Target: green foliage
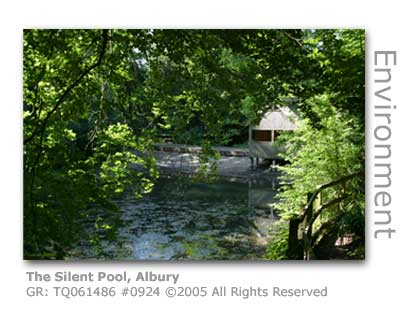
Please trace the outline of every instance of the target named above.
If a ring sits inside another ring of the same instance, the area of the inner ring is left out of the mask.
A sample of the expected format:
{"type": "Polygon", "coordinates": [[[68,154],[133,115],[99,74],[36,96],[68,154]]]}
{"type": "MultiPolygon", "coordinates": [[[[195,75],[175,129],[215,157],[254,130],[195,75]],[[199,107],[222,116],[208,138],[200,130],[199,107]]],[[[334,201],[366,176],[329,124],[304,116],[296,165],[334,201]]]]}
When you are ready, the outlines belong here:
{"type": "Polygon", "coordinates": [[[288,220],[282,219],[275,223],[274,228],[271,232],[271,239],[267,248],[266,258],[272,260],[284,260],[288,258],[287,254],[288,248],[288,220]]]}
{"type": "MultiPolygon", "coordinates": [[[[358,120],[342,113],[330,103],[331,97],[327,95],[320,95],[307,100],[307,104],[315,114],[318,121],[314,123],[309,119],[302,120],[298,129],[292,133],[280,137],[281,143],[286,145],[283,158],[290,163],[285,166],[279,166],[278,170],[283,174],[284,182],[280,189],[275,207],[280,213],[281,218],[279,231],[274,234],[268,250],[268,257],[274,259],[285,259],[287,254],[288,220],[299,217],[307,203],[308,195],[315,191],[320,185],[333,181],[356,172],[364,171],[364,133],[358,120]]],[[[315,209],[321,204],[340,197],[345,197],[338,205],[326,208],[317,219],[313,226],[313,233],[325,225],[333,225],[328,232],[336,232],[337,236],[351,235],[363,245],[365,209],[364,183],[363,179],[337,185],[322,191],[320,201],[316,200],[314,205],[315,209]]]]}
{"type": "Polygon", "coordinates": [[[324,95],[307,99],[307,103],[319,120],[313,123],[309,118],[301,121],[299,128],[287,137],[282,136],[286,147],[282,157],[291,164],[279,168],[289,183],[283,186],[280,195],[281,200],[276,206],[283,217],[290,218],[298,215],[305,205],[308,193],[313,191],[320,185],[334,180],[340,177],[362,170],[364,165],[364,133],[356,119],[341,114],[335,107],[330,104],[330,96],[324,95]]]}
{"type": "MultiPolygon", "coordinates": [[[[293,184],[282,189],[279,208],[285,218],[297,215],[307,193],[317,185],[363,167],[364,81],[364,30],[83,30],[25,30],[23,39],[24,169],[24,250],[26,258],[64,258],[75,241],[86,236],[82,221],[93,218],[101,211],[111,213],[101,216],[97,229],[113,238],[116,228],[115,200],[128,190],[140,198],[150,191],[158,174],[152,154],[152,144],[169,135],[174,142],[201,145],[204,152],[201,156],[200,177],[207,179],[214,177],[217,170],[212,160],[218,157],[211,146],[241,143],[246,139],[247,126],[258,121],[271,105],[295,105],[303,121],[300,130],[284,144],[289,146],[286,158],[291,164],[281,170],[293,184]]],[[[345,232],[363,232],[363,221],[356,218],[362,210],[361,192],[351,198],[342,206],[355,214],[339,222],[345,232]]],[[[88,241],[98,247],[100,239],[94,237],[88,241]]],[[[282,257],[282,251],[277,249],[276,257],[282,257]]]]}
{"type": "MultiPolygon", "coordinates": [[[[125,32],[117,30],[25,30],[24,35],[24,227],[25,258],[49,258],[60,259],[66,256],[74,242],[86,236],[80,222],[92,214],[92,208],[103,208],[114,213],[116,208],[112,201],[122,192],[130,189],[139,197],[151,190],[155,179],[158,175],[151,152],[151,131],[146,126],[150,116],[139,117],[146,111],[137,104],[144,100],[141,84],[144,80],[142,67],[139,63],[142,57],[134,51],[134,41],[144,35],[146,31],[125,32]],[[139,166],[140,170],[133,170],[132,166],[139,166]]],[[[100,223],[106,232],[112,232],[111,217],[105,217],[106,223],[100,223]]],[[[90,239],[90,243],[98,243],[97,239],[90,239]]]]}
{"type": "MultiPolygon", "coordinates": [[[[178,40],[164,43],[165,48],[157,55],[152,56],[149,60],[148,84],[147,91],[151,98],[155,100],[155,106],[162,111],[161,119],[165,121],[170,129],[169,134],[173,136],[178,143],[197,144],[204,145],[209,142],[218,145],[226,145],[245,128],[248,123],[246,111],[242,112],[240,106],[242,100],[251,95],[256,103],[265,97],[261,94],[263,85],[258,76],[261,71],[254,60],[250,56],[228,47],[228,40],[237,34],[233,32],[214,30],[200,30],[190,31],[180,31],[178,40]],[[182,51],[174,46],[180,42],[183,38],[183,46],[189,49],[182,51]]],[[[175,31],[165,30],[157,30],[154,35],[171,39],[175,31]]],[[[251,112],[246,105],[247,113],[251,112]]]]}
{"type": "Polygon", "coordinates": [[[158,173],[153,165],[155,160],[152,155],[145,154],[142,156],[135,155],[137,151],[142,152],[146,149],[146,141],[136,140],[132,130],[125,124],[115,124],[102,131],[97,138],[97,145],[94,149],[94,156],[89,160],[95,161],[100,163],[99,179],[102,190],[108,197],[113,194],[118,193],[122,193],[128,189],[133,189],[135,196],[140,197],[151,191],[153,184],[144,174],[143,170],[136,170],[135,165],[143,166],[150,173],[149,177],[158,178],[158,173]]]}
{"type": "Polygon", "coordinates": [[[354,30],[333,30],[331,33],[326,30],[316,30],[307,32],[305,43],[312,48],[308,57],[315,62],[317,71],[314,75],[315,89],[315,93],[324,93],[317,91],[325,88],[325,92],[333,94],[331,102],[339,109],[346,111],[359,119],[359,121],[364,122],[365,108],[365,31],[356,29],[354,30]]]}

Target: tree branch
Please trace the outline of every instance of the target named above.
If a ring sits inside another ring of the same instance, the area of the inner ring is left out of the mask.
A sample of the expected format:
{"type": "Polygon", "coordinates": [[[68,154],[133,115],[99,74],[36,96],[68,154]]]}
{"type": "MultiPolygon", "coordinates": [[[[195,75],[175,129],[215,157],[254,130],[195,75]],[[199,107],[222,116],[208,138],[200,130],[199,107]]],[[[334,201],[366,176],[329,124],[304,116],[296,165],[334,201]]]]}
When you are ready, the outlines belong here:
{"type": "Polygon", "coordinates": [[[305,48],[302,42],[302,40],[296,38],[287,32],[284,31],[283,33],[290,39],[296,42],[298,46],[304,50],[305,50],[305,48]]]}
{"type": "Polygon", "coordinates": [[[32,134],[24,140],[24,144],[25,144],[32,140],[39,133],[43,134],[45,130],[47,123],[50,118],[57,110],[60,106],[65,100],[69,94],[81,81],[84,77],[90,73],[90,72],[101,64],[104,56],[107,45],[108,38],[108,34],[107,30],[102,30],[102,45],[99,53],[98,60],[93,64],[84,70],[79,76],[72,84],[67,87],[54,106],[47,114],[42,123],[37,130],[34,130],[32,134]]]}

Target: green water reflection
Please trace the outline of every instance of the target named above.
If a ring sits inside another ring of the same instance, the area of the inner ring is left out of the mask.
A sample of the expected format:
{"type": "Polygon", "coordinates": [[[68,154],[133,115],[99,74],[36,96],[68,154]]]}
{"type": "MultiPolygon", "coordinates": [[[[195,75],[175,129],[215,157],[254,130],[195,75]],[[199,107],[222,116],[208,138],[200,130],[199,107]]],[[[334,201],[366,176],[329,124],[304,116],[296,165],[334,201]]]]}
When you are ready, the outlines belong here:
{"type": "Polygon", "coordinates": [[[76,254],[88,258],[124,259],[137,260],[175,260],[179,259],[188,260],[235,260],[262,259],[264,253],[270,227],[277,218],[269,207],[272,201],[274,192],[271,186],[255,187],[250,188],[248,184],[218,181],[214,183],[193,182],[187,178],[173,177],[158,180],[152,193],[142,199],[138,200],[128,196],[119,201],[121,225],[117,232],[115,239],[103,239],[97,252],[91,248],[82,247],[76,254]]]}

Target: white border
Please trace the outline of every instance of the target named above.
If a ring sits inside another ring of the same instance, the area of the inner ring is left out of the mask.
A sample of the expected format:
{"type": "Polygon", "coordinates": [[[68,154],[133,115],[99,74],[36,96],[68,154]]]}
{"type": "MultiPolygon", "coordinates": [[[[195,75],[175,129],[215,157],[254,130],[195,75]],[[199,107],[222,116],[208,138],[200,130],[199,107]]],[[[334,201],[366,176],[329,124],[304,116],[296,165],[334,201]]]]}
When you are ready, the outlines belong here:
{"type": "Polygon", "coordinates": [[[220,318],[240,319],[270,317],[329,319],[367,318],[374,319],[402,319],[407,315],[408,259],[406,254],[408,241],[407,189],[408,133],[408,119],[406,73],[408,69],[407,10],[403,2],[367,1],[346,0],[341,2],[321,1],[162,1],[81,1],[59,2],[55,1],[17,1],[2,3],[0,13],[1,29],[0,90],[1,94],[0,115],[1,144],[0,187],[2,227],[0,231],[1,256],[0,281],[1,301],[0,318],[69,319],[74,317],[106,319],[130,317],[197,319],[220,318]],[[373,240],[371,189],[371,149],[367,153],[367,186],[367,229],[368,235],[366,262],[311,263],[118,263],[30,263],[22,261],[22,125],[21,117],[22,29],[32,27],[114,27],[242,28],[355,27],[367,29],[367,147],[372,146],[371,95],[371,57],[373,50],[398,50],[398,67],[393,74],[393,99],[398,108],[393,115],[393,174],[393,223],[399,230],[393,240],[373,240]],[[156,299],[139,301],[123,299],[108,300],[90,299],[66,301],[54,298],[30,299],[25,296],[24,289],[27,285],[25,271],[34,269],[50,272],[68,268],[74,271],[109,270],[116,271],[120,269],[180,272],[183,283],[212,285],[220,282],[227,285],[263,286],[276,284],[286,287],[309,287],[329,285],[329,297],[323,300],[305,299],[278,300],[261,298],[245,300],[235,299],[176,300],[156,299]]]}

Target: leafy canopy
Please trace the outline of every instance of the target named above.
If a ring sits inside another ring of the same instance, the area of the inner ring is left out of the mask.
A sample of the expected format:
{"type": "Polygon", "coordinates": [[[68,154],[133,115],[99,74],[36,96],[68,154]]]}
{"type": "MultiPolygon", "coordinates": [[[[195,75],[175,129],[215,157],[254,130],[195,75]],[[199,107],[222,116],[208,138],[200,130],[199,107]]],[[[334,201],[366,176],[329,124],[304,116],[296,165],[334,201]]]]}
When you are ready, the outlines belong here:
{"type": "Polygon", "coordinates": [[[215,169],[205,165],[210,157],[218,157],[212,149],[212,145],[227,145],[246,140],[247,124],[257,122],[271,105],[294,104],[304,121],[300,130],[288,143],[293,153],[286,156],[292,165],[283,171],[291,179],[301,179],[302,184],[286,189],[282,195],[289,207],[280,207],[287,216],[293,215],[307,189],[361,165],[362,155],[359,145],[363,143],[364,99],[364,32],[360,30],[87,30],[25,30],[23,39],[24,167],[24,200],[25,256],[29,258],[64,258],[76,240],[89,236],[90,232],[81,227],[81,221],[97,216],[102,222],[95,225],[91,243],[98,243],[104,232],[115,233],[117,222],[114,201],[124,192],[129,191],[140,197],[150,191],[158,175],[153,156],[153,143],[163,141],[163,136],[170,136],[174,142],[200,144],[205,152],[201,157],[203,172],[215,169]]]}

